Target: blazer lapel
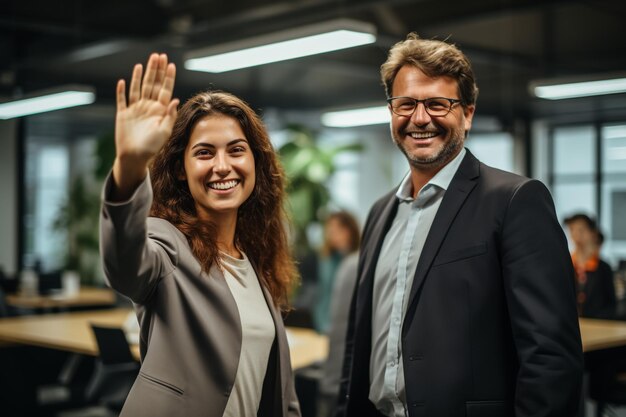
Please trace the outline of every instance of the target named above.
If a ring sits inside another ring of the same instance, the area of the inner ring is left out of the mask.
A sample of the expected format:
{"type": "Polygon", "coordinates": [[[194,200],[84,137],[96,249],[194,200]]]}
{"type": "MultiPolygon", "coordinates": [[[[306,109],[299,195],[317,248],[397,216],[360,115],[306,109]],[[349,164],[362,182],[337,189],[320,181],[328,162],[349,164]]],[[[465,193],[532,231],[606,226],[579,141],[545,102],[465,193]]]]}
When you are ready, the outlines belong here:
{"type": "Polygon", "coordinates": [[[451,224],[468,196],[476,184],[476,180],[479,176],[479,161],[468,151],[462,162],[450,185],[446,191],[429,232],[419,259],[411,289],[408,304],[408,309],[415,300],[417,294],[448,231],[451,224]]]}
{"type": "Polygon", "coordinates": [[[368,243],[367,245],[363,246],[360,255],[362,261],[358,276],[362,277],[358,283],[357,304],[357,317],[362,318],[363,309],[369,306],[371,312],[371,296],[376,266],[385,236],[389,229],[397,211],[398,201],[394,192],[390,193],[387,201],[383,206],[380,214],[371,213],[377,220],[370,235],[366,238],[368,243]]]}

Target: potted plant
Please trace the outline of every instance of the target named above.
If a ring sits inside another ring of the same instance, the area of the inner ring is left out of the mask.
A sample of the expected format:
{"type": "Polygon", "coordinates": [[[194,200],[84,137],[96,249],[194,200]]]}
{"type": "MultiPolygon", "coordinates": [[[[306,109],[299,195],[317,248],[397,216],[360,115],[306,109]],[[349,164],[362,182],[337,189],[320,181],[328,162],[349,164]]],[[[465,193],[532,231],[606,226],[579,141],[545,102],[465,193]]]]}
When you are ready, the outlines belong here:
{"type": "Polygon", "coordinates": [[[319,146],[312,131],[300,125],[290,125],[286,128],[290,139],[278,149],[288,180],[288,211],[291,215],[294,226],[294,245],[296,256],[301,257],[312,251],[307,234],[307,229],[313,225],[318,225],[329,203],[330,195],[327,184],[330,178],[336,170],[335,157],[342,152],[360,152],[364,147],[360,144],[352,144],[327,147],[319,146]]]}
{"type": "Polygon", "coordinates": [[[64,271],[71,273],[63,275],[74,276],[78,275],[82,284],[91,285],[96,284],[96,280],[99,256],[98,228],[100,204],[99,191],[103,180],[112,166],[115,152],[114,143],[114,135],[111,131],[96,139],[95,150],[96,161],[92,171],[76,177],[71,184],[67,199],[60,207],[56,218],[53,224],[53,229],[65,232],[67,236],[67,246],[65,252],[64,271]]]}

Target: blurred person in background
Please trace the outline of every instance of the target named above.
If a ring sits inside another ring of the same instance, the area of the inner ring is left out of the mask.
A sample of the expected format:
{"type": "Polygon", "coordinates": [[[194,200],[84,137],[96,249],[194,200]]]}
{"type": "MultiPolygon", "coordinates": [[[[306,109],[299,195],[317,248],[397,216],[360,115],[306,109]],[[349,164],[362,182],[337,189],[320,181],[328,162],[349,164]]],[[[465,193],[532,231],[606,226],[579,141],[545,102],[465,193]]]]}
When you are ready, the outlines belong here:
{"type": "Polygon", "coordinates": [[[351,213],[343,210],[329,214],[324,223],[324,241],[318,257],[318,273],[316,297],[313,316],[316,329],[321,333],[327,333],[330,321],[330,308],[336,274],[341,263],[348,255],[358,251],[360,242],[360,229],[357,221],[351,213]]]}
{"type": "Polygon", "coordinates": [[[345,345],[345,341],[349,318],[350,301],[357,280],[358,258],[358,252],[354,252],[344,258],[337,270],[333,284],[328,331],[329,347],[328,357],[322,368],[322,375],[319,386],[319,406],[318,417],[331,417],[335,415],[338,398],[345,345]]]}
{"type": "Polygon", "coordinates": [[[600,258],[600,251],[604,238],[595,220],[582,213],[577,213],[564,220],[569,232],[570,238],[574,246],[571,256],[576,276],[576,293],[578,310],[580,317],[614,319],[616,311],[616,298],[613,271],[609,264],[600,258]]]}

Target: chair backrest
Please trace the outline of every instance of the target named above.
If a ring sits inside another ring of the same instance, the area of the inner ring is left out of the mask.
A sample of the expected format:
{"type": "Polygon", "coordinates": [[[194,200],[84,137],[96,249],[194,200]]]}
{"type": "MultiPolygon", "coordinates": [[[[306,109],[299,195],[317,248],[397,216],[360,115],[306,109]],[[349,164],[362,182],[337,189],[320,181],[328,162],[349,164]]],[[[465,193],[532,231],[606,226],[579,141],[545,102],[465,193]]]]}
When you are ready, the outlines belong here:
{"type": "Polygon", "coordinates": [[[100,359],[103,364],[107,365],[132,362],[135,362],[124,332],[121,328],[109,327],[104,327],[92,324],[91,325],[92,329],[97,341],[100,354],[100,359]]]}
{"type": "Polygon", "coordinates": [[[8,315],[8,307],[6,301],[5,294],[3,289],[0,285],[0,317],[7,317],[8,315]]]}
{"type": "Polygon", "coordinates": [[[124,332],[121,328],[103,327],[92,324],[91,326],[97,341],[100,353],[95,366],[94,373],[85,390],[85,397],[88,402],[96,400],[106,407],[117,411],[121,410],[125,400],[138,374],[139,364],[133,357],[124,332]]]}
{"type": "Polygon", "coordinates": [[[51,293],[55,291],[61,290],[62,286],[61,271],[57,270],[38,274],[38,288],[39,294],[45,295],[51,293]]]}

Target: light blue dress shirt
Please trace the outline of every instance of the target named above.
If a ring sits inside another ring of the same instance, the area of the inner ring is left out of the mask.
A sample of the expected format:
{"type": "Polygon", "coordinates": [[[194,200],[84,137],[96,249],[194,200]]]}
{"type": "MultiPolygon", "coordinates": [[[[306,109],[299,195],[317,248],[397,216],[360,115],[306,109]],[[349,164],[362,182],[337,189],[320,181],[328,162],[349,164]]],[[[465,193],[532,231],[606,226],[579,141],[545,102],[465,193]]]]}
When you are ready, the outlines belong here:
{"type": "Polygon", "coordinates": [[[370,384],[369,399],[381,413],[389,417],[403,417],[407,416],[401,342],[401,329],[416,268],[427,236],[444,195],[466,153],[464,147],[459,154],[445,166],[422,188],[414,200],[410,172],[403,180],[395,196],[399,199],[399,206],[393,222],[385,237],[377,263],[374,280],[372,314],[372,347],[370,359],[370,384]]]}

